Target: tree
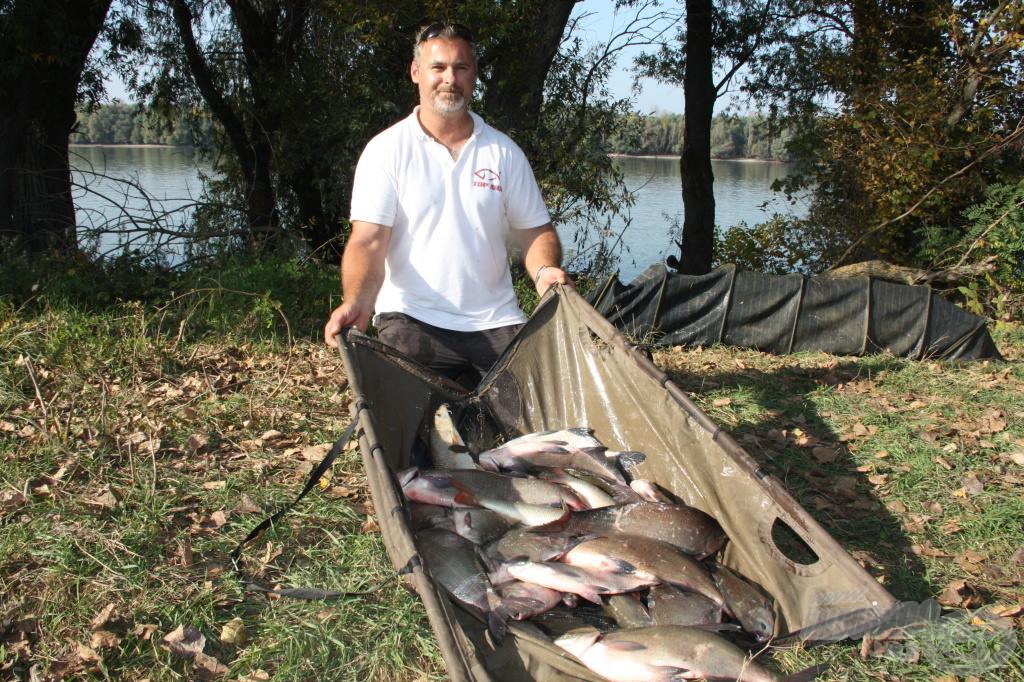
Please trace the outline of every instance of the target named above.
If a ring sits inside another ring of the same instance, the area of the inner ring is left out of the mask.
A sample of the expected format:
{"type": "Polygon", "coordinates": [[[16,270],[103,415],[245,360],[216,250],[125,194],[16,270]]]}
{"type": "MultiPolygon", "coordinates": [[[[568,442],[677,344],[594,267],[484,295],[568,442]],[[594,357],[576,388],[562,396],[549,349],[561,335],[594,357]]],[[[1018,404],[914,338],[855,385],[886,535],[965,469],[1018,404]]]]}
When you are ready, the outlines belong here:
{"type": "Polygon", "coordinates": [[[68,140],[76,121],[75,107],[83,95],[83,77],[86,73],[89,54],[102,31],[112,0],[55,0],[46,4],[29,0],[6,0],[0,3],[0,93],[4,103],[0,111],[0,234],[14,240],[19,248],[34,254],[49,252],[66,255],[77,249],[68,157],[68,140]]]}
{"type": "Polygon", "coordinates": [[[684,28],[677,33],[675,44],[663,44],[658,53],[645,55],[636,61],[641,71],[660,80],[683,85],[685,127],[683,148],[680,162],[684,217],[679,258],[670,255],[667,261],[670,266],[688,274],[703,274],[710,270],[714,261],[715,228],[714,179],[711,163],[711,121],[716,100],[732,87],[742,69],[748,68],[785,35],[788,17],[779,14],[776,0],[719,0],[687,0],[684,28]],[[716,80],[716,65],[722,75],[716,80]]]}
{"type": "Polygon", "coordinates": [[[790,149],[799,162],[799,171],[787,183],[788,190],[813,190],[813,200],[807,219],[792,224],[793,240],[811,234],[828,248],[810,265],[818,270],[846,262],[878,258],[918,267],[939,266],[935,259],[965,234],[969,220],[964,213],[992,182],[1012,182],[1022,174],[1021,142],[1024,137],[1024,55],[1020,27],[1024,19],[1024,7],[1018,2],[923,0],[900,2],[881,0],[789,2],[790,12],[798,19],[789,40],[769,59],[762,60],[749,89],[763,105],[776,110],[794,134],[790,149]]]}

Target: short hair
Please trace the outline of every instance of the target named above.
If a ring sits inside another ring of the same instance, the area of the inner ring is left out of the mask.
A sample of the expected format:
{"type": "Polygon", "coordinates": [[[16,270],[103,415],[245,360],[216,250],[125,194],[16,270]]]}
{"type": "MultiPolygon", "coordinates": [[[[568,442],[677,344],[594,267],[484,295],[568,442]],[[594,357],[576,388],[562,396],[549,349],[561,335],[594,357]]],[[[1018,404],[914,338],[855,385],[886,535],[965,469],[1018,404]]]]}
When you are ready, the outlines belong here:
{"type": "Polygon", "coordinates": [[[420,28],[416,35],[414,44],[413,57],[416,62],[419,58],[421,45],[427,41],[437,38],[449,41],[462,40],[469,44],[475,61],[477,59],[476,46],[472,31],[462,24],[450,22],[435,22],[420,28]]]}

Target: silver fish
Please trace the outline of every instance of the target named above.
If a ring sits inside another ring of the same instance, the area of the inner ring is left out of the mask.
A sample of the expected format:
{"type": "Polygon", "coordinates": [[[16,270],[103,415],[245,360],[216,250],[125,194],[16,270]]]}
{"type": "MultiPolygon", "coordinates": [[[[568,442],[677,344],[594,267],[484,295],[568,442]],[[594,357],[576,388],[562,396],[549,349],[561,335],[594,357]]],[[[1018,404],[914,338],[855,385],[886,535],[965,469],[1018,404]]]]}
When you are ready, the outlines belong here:
{"type": "Polygon", "coordinates": [[[557,591],[574,593],[596,604],[601,604],[601,595],[618,594],[635,590],[654,584],[651,580],[624,574],[588,570],[558,562],[533,562],[523,559],[508,564],[507,569],[510,575],[519,580],[544,586],[557,591]]]}
{"type": "Polygon", "coordinates": [[[501,640],[507,628],[508,613],[501,606],[501,599],[488,580],[485,569],[477,557],[475,547],[471,542],[452,532],[438,529],[428,529],[415,534],[417,546],[432,577],[455,599],[478,610],[484,615],[489,630],[497,641],[501,640]]]}
{"type": "Polygon", "coordinates": [[[502,605],[514,620],[521,620],[542,614],[560,604],[562,600],[562,593],[539,585],[517,581],[513,581],[496,588],[502,599],[502,605]]]}
{"type": "Polygon", "coordinates": [[[661,585],[651,588],[647,598],[647,604],[650,615],[657,625],[700,625],[718,623],[722,622],[722,606],[696,592],[684,591],[672,585],[661,585]]]}
{"type": "Polygon", "coordinates": [[[566,518],[570,512],[566,507],[556,508],[549,506],[510,501],[477,495],[467,490],[460,490],[455,499],[455,503],[481,507],[493,511],[511,521],[532,527],[545,525],[566,518]]]}
{"type": "Polygon", "coordinates": [[[621,628],[634,628],[651,626],[655,624],[647,608],[643,603],[638,592],[619,595],[614,595],[607,598],[604,604],[604,612],[616,621],[621,628]]]}
{"type": "Polygon", "coordinates": [[[441,404],[435,412],[433,426],[429,434],[429,444],[434,466],[443,469],[478,469],[477,464],[455,426],[448,404],[441,404]]]}
{"type": "MultiPolygon", "coordinates": [[[[656,682],[672,682],[685,679],[735,680],[739,682],[780,682],[783,678],[751,660],[746,652],[718,635],[700,628],[668,625],[612,631],[604,634],[594,629],[572,631],[556,639],[554,643],[575,656],[589,668],[612,682],[637,682],[641,680],[656,682]]],[[[798,674],[788,680],[813,679],[798,674]]]]}
{"type": "Polygon", "coordinates": [[[697,509],[683,505],[638,502],[633,504],[576,512],[565,522],[557,522],[537,530],[576,534],[585,534],[606,536],[623,535],[649,538],[670,544],[700,560],[719,550],[726,540],[725,533],[713,518],[697,509]]]}
{"type": "Polygon", "coordinates": [[[450,508],[435,505],[416,502],[409,502],[408,507],[410,528],[414,531],[430,528],[441,528],[447,530],[454,530],[454,525],[450,508]]]}
{"type": "Polygon", "coordinates": [[[562,469],[554,468],[539,473],[540,478],[567,486],[574,492],[592,509],[606,507],[615,505],[615,500],[601,488],[587,480],[570,475],[562,469]]]}
{"type": "Polygon", "coordinates": [[[420,471],[419,478],[429,478],[442,481],[459,490],[464,490],[476,496],[512,502],[558,507],[567,506],[572,509],[581,510],[586,508],[585,503],[572,491],[560,485],[537,479],[511,476],[480,470],[435,470],[420,471]]]}
{"type": "Polygon", "coordinates": [[[726,606],[731,613],[740,623],[745,631],[751,634],[761,643],[770,639],[774,632],[775,621],[772,600],[757,587],[727,567],[712,562],[711,571],[716,585],[725,599],[726,606]]]}
{"type": "Polygon", "coordinates": [[[651,584],[668,582],[702,594],[718,604],[723,604],[724,600],[707,571],[703,566],[671,545],[651,539],[631,536],[613,536],[588,540],[572,548],[562,559],[566,564],[590,570],[615,572],[647,580],[651,584]]]}
{"type": "MultiPolygon", "coordinates": [[[[588,471],[625,485],[626,481],[615,467],[604,458],[602,449],[583,449],[564,447],[559,442],[557,448],[546,447],[534,450],[531,442],[517,446],[504,446],[498,449],[485,452],[480,454],[480,466],[485,469],[495,470],[495,467],[507,471],[525,473],[531,469],[542,468],[570,468],[588,471]],[[525,449],[519,453],[516,448],[525,449]]],[[[557,443],[543,442],[538,445],[551,446],[557,443]]]]}
{"type": "Polygon", "coordinates": [[[499,538],[514,526],[515,521],[488,509],[456,509],[451,514],[454,532],[478,545],[482,545],[499,538]]]}
{"type": "Polygon", "coordinates": [[[583,427],[537,432],[523,435],[507,442],[503,445],[517,445],[530,442],[557,442],[564,443],[570,447],[579,449],[596,448],[604,448],[603,444],[593,436],[593,430],[583,427]]]}

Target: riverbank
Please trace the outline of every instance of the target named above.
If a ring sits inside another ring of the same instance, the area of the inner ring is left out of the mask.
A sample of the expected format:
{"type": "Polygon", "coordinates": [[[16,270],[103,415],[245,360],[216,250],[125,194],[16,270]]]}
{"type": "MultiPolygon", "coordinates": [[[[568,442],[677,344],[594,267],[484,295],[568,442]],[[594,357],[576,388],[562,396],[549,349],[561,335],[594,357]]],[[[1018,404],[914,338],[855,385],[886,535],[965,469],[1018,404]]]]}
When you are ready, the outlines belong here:
{"type": "MultiPolygon", "coordinates": [[[[608,156],[615,158],[648,159],[660,159],[679,160],[682,156],[673,154],[641,154],[619,153],[609,153],[608,156]]],[[[712,157],[711,161],[725,161],[747,163],[762,163],[781,164],[792,163],[789,161],[774,159],[746,158],[728,158],[712,157]]]]}
{"type": "Polygon", "coordinates": [[[179,148],[186,149],[193,149],[193,145],[178,145],[158,144],[136,143],[69,143],[69,147],[80,148],[104,148],[143,149],[147,148],[162,149],[175,149],[179,148]]]}

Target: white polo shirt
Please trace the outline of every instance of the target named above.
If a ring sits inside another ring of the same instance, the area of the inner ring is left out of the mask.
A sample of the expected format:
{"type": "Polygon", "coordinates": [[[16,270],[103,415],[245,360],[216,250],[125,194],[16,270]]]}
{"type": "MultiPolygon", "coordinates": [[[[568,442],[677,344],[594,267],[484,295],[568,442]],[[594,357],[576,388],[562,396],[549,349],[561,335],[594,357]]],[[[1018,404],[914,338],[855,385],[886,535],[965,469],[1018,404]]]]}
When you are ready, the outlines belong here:
{"type": "Polygon", "coordinates": [[[385,266],[385,280],[376,300],[375,313],[400,312],[437,327],[460,331],[479,331],[526,321],[514,296],[505,242],[510,229],[527,229],[543,226],[551,220],[528,162],[522,151],[512,140],[471,112],[475,129],[454,161],[448,150],[424,131],[418,121],[417,109],[408,117],[374,137],[364,149],[355,171],[350,219],[389,226],[392,230],[385,266]]]}

